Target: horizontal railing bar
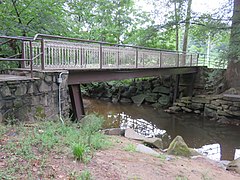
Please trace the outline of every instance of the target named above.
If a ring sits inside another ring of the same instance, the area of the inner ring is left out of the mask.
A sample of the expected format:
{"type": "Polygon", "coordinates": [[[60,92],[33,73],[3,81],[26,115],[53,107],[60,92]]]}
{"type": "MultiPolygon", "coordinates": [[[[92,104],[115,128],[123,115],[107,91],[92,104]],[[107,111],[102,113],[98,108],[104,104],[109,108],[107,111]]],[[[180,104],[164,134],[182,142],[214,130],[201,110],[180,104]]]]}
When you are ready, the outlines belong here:
{"type": "Polygon", "coordinates": [[[0,61],[31,61],[31,59],[24,59],[10,58],[0,58],[0,61]]]}
{"type": "MultiPolygon", "coordinates": [[[[175,53],[179,53],[190,54],[187,52],[180,51],[166,50],[155,48],[151,48],[140,46],[129,45],[123,44],[118,44],[106,42],[90,40],[86,40],[78,38],[65,37],[61,36],[52,35],[42,34],[36,34],[32,40],[34,41],[38,39],[38,37],[54,39],[56,39],[71,40],[75,41],[91,43],[94,43],[106,45],[110,45],[120,47],[126,47],[142,49],[158,51],[171,52],[175,53]]],[[[194,53],[189,53],[192,54],[196,54],[194,53]]]]}
{"type": "Polygon", "coordinates": [[[33,39],[31,37],[17,36],[18,37],[12,36],[0,36],[0,38],[5,39],[19,40],[27,41],[31,41],[33,39]]]}

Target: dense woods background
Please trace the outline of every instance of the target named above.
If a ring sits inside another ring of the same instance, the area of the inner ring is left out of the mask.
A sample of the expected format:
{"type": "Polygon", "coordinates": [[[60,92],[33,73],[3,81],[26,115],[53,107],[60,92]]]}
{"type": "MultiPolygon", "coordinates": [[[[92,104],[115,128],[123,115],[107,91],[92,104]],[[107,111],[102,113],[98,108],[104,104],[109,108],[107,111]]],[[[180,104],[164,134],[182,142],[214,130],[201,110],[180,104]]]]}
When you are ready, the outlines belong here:
{"type": "MultiPolygon", "coordinates": [[[[239,11],[240,7],[240,0],[226,0],[219,9],[214,10],[208,13],[194,12],[191,7],[195,0],[144,0],[146,4],[151,5],[152,9],[140,8],[138,1],[130,0],[34,0],[1,0],[0,3],[0,34],[11,36],[32,36],[38,33],[50,34],[87,39],[111,42],[114,43],[124,43],[128,44],[180,51],[189,51],[204,54],[208,57],[212,57],[231,62],[238,62],[239,50],[239,37],[240,15],[239,11]]],[[[229,73],[231,77],[233,73],[229,73]]]]}

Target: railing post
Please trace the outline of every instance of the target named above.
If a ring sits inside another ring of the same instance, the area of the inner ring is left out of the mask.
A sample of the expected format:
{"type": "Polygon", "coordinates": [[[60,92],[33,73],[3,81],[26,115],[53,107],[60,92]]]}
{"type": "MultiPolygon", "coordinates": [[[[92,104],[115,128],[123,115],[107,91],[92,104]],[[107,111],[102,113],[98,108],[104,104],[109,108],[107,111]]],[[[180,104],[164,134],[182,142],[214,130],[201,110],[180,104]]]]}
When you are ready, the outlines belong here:
{"type": "Polygon", "coordinates": [[[177,50],[177,67],[181,66],[180,65],[180,63],[179,52],[177,50]]]}
{"type": "Polygon", "coordinates": [[[33,53],[32,42],[30,39],[29,43],[30,47],[30,66],[31,74],[31,78],[33,78],[33,53]]]}
{"type": "MultiPolygon", "coordinates": [[[[25,47],[24,40],[22,40],[22,59],[26,59],[25,54],[25,47]]],[[[21,61],[21,68],[25,68],[25,61],[21,61]]]]}
{"type": "Polygon", "coordinates": [[[102,45],[100,42],[99,47],[99,61],[100,69],[102,69],[103,63],[103,54],[102,45]]]}
{"type": "Polygon", "coordinates": [[[117,57],[117,65],[119,68],[120,64],[120,55],[119,48],[118,46],[117,57]]]}
{"type": "Polygon", "coordinates": [[[198,66],[199,60],[199,52],[197,55],[197,65],[195,66],[198,66]]]}
{"type": "Polygon", "coordinates": [[[204,54],[203,58],[204,58],[203,66],[205,66],[206,59],[206,55],[204,54]]]}
{"type": "Polygon", "coordinates": [[[162,65],[162,52],[160,50],[159,59],[159,66],[161,69],[162,65]]]}
{"type": "Polygon", "coordinates": [[[208,55],[208,67],[210,68],[211,63],[210,58],[208,55]]]}
{"type": "Polygon", "coordinates": [[[142,56],[143,63],[143,67],[145,67],[145,57],[143,52],[143,58],[142,56]]]}
{"type": "Polygon", "coordinates": [[[138,68],[138,48],[136,48],[135,62],[135,67],[138,68]]]}
{"type": "Polygon", "coordinates": [[[80,65],[81,69],[83,66],[84,52],[83,53],[84,50],[81,46],[80,59],[80,65]]]}
{"type": "Polygon", "coordinates": [[[190,56],[190,66],[192,66],[192,53],[190,56]]]}
{"type": "Polygon", "coordinates": [[[45,44],[44,39],[41,39],[41,69],[44,70],[45,68],[45,44]]]}

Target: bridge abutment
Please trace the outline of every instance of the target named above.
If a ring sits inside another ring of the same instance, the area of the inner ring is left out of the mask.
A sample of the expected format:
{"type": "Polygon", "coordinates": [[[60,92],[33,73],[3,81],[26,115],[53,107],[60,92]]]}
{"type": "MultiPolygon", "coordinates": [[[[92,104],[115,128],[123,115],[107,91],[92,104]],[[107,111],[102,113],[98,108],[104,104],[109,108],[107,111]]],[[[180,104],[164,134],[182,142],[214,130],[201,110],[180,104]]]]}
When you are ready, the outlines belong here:
{"type": "Polygon", "coordinates": [[[7,70],[4,74],[0,80],[0,121],[32,121],[40,119],[53,118],[58,117],[59,113],[59,102],[61,106],[62,115],[68,116],[69,110],[69,100],[67,80],[68,76],[69,75],[63,74],[63,80],[60,87],[61,96],[59,101],[59,86],[58,79],[59,75],[62,71],[57,72],[45,71],[34,71],[34,79],[30,78],[30,72],[25,70],[7,70]]]}

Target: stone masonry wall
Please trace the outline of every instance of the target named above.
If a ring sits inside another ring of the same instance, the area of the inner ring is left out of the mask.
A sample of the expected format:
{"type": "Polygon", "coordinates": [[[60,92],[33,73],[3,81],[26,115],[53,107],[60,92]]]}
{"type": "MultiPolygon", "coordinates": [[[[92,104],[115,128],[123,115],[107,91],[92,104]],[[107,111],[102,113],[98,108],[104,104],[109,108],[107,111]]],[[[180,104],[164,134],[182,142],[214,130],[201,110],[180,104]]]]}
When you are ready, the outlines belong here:
{"type": "MultiPolygon", "coordinates": [[[[174,90],[176,79],[176,75],[166,75],[164,76],[160,76],[156,78],[147,78],[137,79],[130,81],[114,81],[97,83],[93,83],[82,85],[82,91],[84,95],[90,97],[112,102],[115,103],[119,102],[122,103],[134,103],[138,105],[144,104],[148,104],[156,108],[167,107],[172,105],[174,90]]],[[[190,82],[180,83],[179,92],[178,96],[182,96],[182,94],[187,94],[187,90],[191,86],[192,80],[190,82]]],[[[204,87],[202,83],[198,83],[197,88],[193,91],[199,93],[203,91],[204,87]]],[[[181,76],[180,79],[181,82],[185,79],[192,78],[191,74],[187,76],[181,76]]]]}
{"type": "MultiPolygon", "coordinates": [[[[57,79],[60,72],[40,72],[34,71],[34,79],[0,81],[0,121],[16,121],[14,120],[23,121],[30,120],[30,121],[38,119],[53,118],[58,115],[58,86],[57,79]]],[[[61,101],[62,109],[62,114],[66,116],[69,110],[69,101],[67,81],[67,75],[63,75],[63,82],[61,85],[62,103],[61,101]]],[[[4,73],[13,75],[30,76],[29,71],[17,71],[12,70],[4,73]]]]}
{"type": "Polygon", "coordinates": [[[219,122],[219,123],[228,124],[240,125],[240,95],[228,94],[221,94],[219,95],[198,95],[194,97],[183,97],[173,104],[174,105],[165,111],[172,113],[179,112],[181,112],[201,114],[202,114],[206,117],[208,117],[212,120],[215,120],[219,122]]]}

